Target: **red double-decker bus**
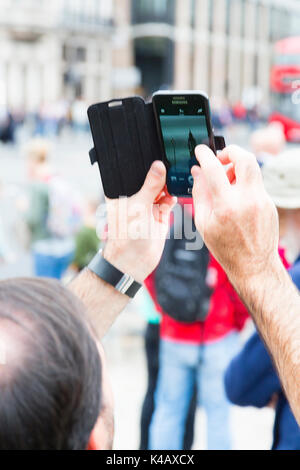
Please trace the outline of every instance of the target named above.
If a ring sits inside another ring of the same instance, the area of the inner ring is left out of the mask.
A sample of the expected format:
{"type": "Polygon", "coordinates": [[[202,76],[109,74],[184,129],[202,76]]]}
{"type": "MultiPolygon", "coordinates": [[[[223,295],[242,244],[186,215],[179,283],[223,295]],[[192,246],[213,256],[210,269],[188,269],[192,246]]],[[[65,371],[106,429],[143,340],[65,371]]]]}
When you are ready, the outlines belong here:
{"type": "Polygon", "coordinates": [[[300,142],[300,95],[299,91],[300,87],[300,36],[297,37],[291,37],[280,40],[275,45],[274,63],[271,70],[270,85],[272,93],[272,113],[270,117],[270,121],[278,121],[283,124],[286,137],[288,141],[300,142]]]}

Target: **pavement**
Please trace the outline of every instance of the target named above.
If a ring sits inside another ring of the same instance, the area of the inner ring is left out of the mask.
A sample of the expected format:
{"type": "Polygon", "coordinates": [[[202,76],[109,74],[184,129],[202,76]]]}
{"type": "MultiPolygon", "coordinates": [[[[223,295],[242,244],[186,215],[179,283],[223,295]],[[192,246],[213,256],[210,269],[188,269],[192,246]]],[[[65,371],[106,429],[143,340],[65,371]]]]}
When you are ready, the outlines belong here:
{"type": "MultiPolygon", "coordinates": [[[[116,424],[115,449],[137,449],[139,444],[139,428],[140,412],[147,382],[143,338],[145,323],[142,314],[142,301],[139,295],[120,316],[104,340],[115,399],[115,420],[116,424]]],[[[19,145],[13,147],[0,145],[0,183],[3,187],[0,191],[0,224],[5,228],[10,252],[9,262],[0,263],[0,279],[17,276],[32,275],[32,266],[30,254],[20,246],[19,239],[15,232],[19,222],[17,213],[14,209],[14,203],[25,187],[26,177],[22,146],[26,141],[26,135],[21,133],[19,145]]],[[[52,162],[59,172],[84,194],[102,197],[98,168],[90,166],[88,152],[92,145],[91,138],[87,135],[74,135],[66,132],[61,138],[53,140],[52,162]]],[[[269,449],[271,444],[274,414],[271,409],[238,408],[233,406],[231,415],[234,449],[269,449]]],[[[202,410],[198,410],[196,418],[194,448],[205,449],[205,415],[202,410]]],[[[237,142],[248,147],[249,133],[248,128],[232,129],[227,136],[227,142],[237,142]]],[[[20,226],[18,230],[22,233],[20,226]]]]}

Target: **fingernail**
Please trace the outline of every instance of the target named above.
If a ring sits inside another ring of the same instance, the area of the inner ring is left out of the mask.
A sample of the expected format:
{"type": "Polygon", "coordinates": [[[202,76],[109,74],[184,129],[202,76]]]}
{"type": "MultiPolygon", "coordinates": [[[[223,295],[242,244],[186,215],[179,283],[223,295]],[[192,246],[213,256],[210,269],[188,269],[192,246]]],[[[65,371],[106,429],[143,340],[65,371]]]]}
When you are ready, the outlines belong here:
{"type": "Polygon", "coordinates": [[[151,167],[151,171],[155,174],[159,176],[162,176],[164,173],[164,167],[162,162],[160,161],[154,161],[151,167]]]}
{"type": "Polygon", "coordinates": [[[191,173],[194,179],[198,177],[199,177],[200,173],[201,170],[199,166],[194,165],[191,170],[191,173]]]}

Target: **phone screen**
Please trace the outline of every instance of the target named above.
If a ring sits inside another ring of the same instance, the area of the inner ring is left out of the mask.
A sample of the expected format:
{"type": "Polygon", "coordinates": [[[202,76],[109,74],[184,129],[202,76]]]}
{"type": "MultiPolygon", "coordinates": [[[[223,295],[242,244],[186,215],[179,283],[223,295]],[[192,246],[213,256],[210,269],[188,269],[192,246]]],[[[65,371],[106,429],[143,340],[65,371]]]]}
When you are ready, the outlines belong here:
{"type": "Polygon", "coordinates": [[[211,132],[209,105],[207,98],[202,95],[173,95],[154,95],[153,100],[156,116],[160,129],[161,138],[163,145],[168,168],[167,179],[167,186],[170,194],[181,196],[190,196],[192,192],[193,180],[191,173],[191,168],[198,163],[195,156],[195,147],[200,144],[205,144],[211,146],[212,130],[211,132]]]}

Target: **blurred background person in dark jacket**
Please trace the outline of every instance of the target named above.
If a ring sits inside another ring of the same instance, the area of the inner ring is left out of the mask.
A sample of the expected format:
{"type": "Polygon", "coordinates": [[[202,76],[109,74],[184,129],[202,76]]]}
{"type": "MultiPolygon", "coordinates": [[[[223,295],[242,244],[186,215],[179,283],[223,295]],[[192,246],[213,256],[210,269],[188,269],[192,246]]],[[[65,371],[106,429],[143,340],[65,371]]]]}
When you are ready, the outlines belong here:
{"type": "MultiPolygon", "coordinates": [[[[240,353],[233,359],[228,368],[225,377],[226,392],[232,403],[241,406],[252,406],[260,408],[271,405],[275,407],[275,419],[273,433],[273,449],[280,450],[300,450],[300,429],[293,415],[285,396],[271,358],[257,332],[255,332],[250,338],[240,353]]],[[[283,248],[280,252],[284,265],[288,268],[289,273],[296,286],[300,289],[300,161],[300,150],[293,150],[267,162],[263,169],[264,180],[267,189],[278,209],[280,225],[280,242],[283,248]]]]}

